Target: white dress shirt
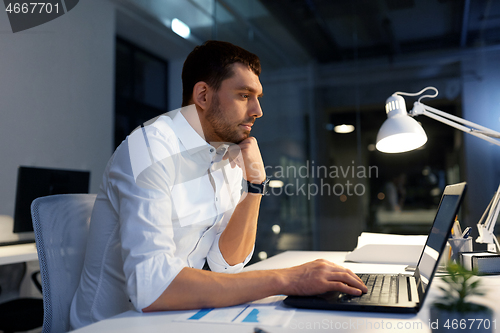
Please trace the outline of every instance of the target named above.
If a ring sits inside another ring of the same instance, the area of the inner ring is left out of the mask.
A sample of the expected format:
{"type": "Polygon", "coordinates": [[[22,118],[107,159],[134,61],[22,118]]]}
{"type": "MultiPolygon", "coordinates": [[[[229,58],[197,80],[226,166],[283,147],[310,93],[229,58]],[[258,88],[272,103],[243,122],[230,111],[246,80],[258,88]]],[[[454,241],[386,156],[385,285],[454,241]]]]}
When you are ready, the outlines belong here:
{"type": "Polygon", "coordinates": [[[251,252],[243,263],[232,266],[225,261],[219,249],[219,239],[241,197],[242,171],[239,167],[232,168],[222,157],[227,149],[227,145],[222,145],[217,149],[207,143],[190,125],[179,109],[158,117],[150,124],[137,129],[118,147],[107,165],[92,214],[85,260],[80,283],[72,302],[70,314],[71,327],[77,328],[131,309],[141,310],[154,302],[184,267],[202,268],[207,261],[212,271],[232,273],[239,272],[252,256],[251,252]]]}

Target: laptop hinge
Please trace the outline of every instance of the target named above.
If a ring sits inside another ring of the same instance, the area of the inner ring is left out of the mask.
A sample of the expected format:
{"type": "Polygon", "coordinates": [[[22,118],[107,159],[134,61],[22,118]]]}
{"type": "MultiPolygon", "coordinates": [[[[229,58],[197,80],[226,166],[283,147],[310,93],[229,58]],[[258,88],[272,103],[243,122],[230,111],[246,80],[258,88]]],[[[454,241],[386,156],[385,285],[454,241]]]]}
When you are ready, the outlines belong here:
{"type": "Polygon", "coordinates": [[[408,291],[409,299],[411,302],[418,303],[419,301],[419,296],[416,284],[416,279],[413,277],[408,277],[408,291]]]}

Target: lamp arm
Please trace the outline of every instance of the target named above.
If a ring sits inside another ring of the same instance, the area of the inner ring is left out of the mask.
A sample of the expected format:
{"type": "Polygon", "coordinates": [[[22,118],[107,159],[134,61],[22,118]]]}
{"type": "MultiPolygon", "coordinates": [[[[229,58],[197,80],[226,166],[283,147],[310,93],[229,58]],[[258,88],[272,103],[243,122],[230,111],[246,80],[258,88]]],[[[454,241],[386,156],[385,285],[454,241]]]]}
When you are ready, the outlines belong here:
{"type": "Polygon", "coordinates": [[[479,236],[476,240],[477,243],[484,243],[488,244],[488,250],[492,251],[494,246],[496,252],[500,253],[500,245],[494,233],[494,228],[500,212],[500,185],[482,216],[477,225],[479,236]]]}
{"type": "Polygon", "coordinates": [[[490,200],[490,202],[483,214],[478,223],[478,225],[482,225],[486,226],[487,220],[487,216],[494,201],[496,193],[495,193],[494,197],[490,200]]]}
{"type": "Polygon", "coordinates": [[[444,118],[430,112],[424,111],[423,115],[427,116],[434,119],[467,133],[482,139],[489,142],[500,146],[500,141],[493,138],[482,133],[474,131],[474,130],[470,128],[456,123],[444,118]]]}
{"type": "Polygon", "coordinates": [[[500,133],[485,127],[452,115],[431,107],[419,102],[415,102],[414,107],[409,113],[413,116],[420,115],[424,115],[467,133],[473,135],[491,143],[495,144],[500,146],[500,140],[494,139],[495,138],[500,138],[500,133]],[[463,124],[468,126],[461,125],[463,124]]]}
{"type": "Polygon", "coordinates": [[[493,200],[492,206],[490,210],[490,212],[488,216],[488,220],[486,222],[486,226],[492,233],[500,212],[500,207],[499,203],[500,199],[500,187],[499,185],[499,189],[495,194],[493,200]]]}
{"type": "MultiPolygon", "coordinates": [[[[492,237],[494,241],[495,249],[496,249],[495,252],[500,253],[500,245],[498,241],[498,240],[493,233],[494,232],[490,232],[492,233],[492,237]]],[[[492,247],[491,249],[490,251],[490,249],[488,248],[489,251],[494,252],[492,251],[493,249],[492,247]]]]}
{"type": "MultiPolygon", "coordinates": [[[[420,105],[426,110],[430,112],[434,113],[448,119],[450,119],[458,123],[463,124],[467,126],[471,129],[477,129],[489,134],[493,136],[500,137],[500,133],[486,127],[477,124],[459,117],[450,114],[429,106],[422,103],[416,102],[415,105],[419,104],[420,105]]],[[[418,112],[418,110],[414,111],[418,112]]]]}

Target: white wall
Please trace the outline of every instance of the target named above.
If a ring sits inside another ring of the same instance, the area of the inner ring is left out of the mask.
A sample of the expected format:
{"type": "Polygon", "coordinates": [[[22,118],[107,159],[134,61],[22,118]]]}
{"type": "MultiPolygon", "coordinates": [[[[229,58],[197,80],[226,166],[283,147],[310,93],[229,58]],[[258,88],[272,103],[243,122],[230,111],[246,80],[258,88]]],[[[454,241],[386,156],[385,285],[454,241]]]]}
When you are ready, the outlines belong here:
{"type": "Polygon", "coordinates": [[[114,107],[114,52],[116,35],[126,38],[149,51],[169,61],[169,109],[180,108],[182,87],[180,76],[184,58],[194,46],[161,25],[154,24],[122,6],[120,1],[84,0],[69,12],[54,20],[23,32],[12,33],[6,12],[0,12],[0,145],[0,215],[13,216],[16,189],[17,169],[19,165],[55,168],[91,170],[91,183],[90,192],[97,193],[104,169],[113,149],[114,107]]]}
{"type": "Polygon", "coordinates": [[[114,44],[115,32],[114,5],[106,1],[87,0],[80,2],[73,10],[50,22],[23,32],[12,33],[6,12],[0,13],[0,125],[0,214],[12,215],[14,210],[17,170],[18,165],[91,170],[91,192],[96,192],[106,163],[112,152],[114,61],[114,44]]]}

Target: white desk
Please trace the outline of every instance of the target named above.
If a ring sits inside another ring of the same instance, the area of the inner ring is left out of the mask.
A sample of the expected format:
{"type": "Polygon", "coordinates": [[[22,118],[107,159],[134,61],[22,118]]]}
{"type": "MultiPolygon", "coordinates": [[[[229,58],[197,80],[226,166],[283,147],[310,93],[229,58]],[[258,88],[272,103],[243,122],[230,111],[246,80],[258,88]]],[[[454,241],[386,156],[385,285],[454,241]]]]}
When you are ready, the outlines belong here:
{"type": "Polygon", "coordinates": [[[39,260],[38,259],[36,245],[35,243],[31,243],[27,244],[23,244],[6,246],[0,246],[0,265],[4,265],[14,263],[33,261],[39,260]]]}
{"type": "MultiPolygon", "coordinates": [[[[37,261],[38,259],[35,242],[30,244],[23,244],[4,246],[0,246],[0,265],[32,261],[37,261]]],[[[14,221],[12,217],[7,215],[0,215],[0,242],[7,242],[20,240],[29,237],[34,237],[34,233],[13,234],[13,227],[14,221]]]]}
{"type": "MultiPolygon", "coordinates": [[[[388,327],[393,327],[389,331],[398,332],[430,332],[429,326],[429,306],[438,290],[435,286],[441,283],[440,279],[434,279],[430,292],[423,308],[417,315],[350,312],[334,311],[304,310],[298,309],[287,327],[261,327],[270,333],[297,332],[327,332],[331,331],[344,332],[381,332],[388,331],[388,327]],[[403,329],[397,329],[398,325],[403,329]]],[[[208,324],[177,322],[173,321],[184,311],[161,312],[144,314],[133,311],[129,311],[115,317],[101,321],[75,331],[81,333],[117,332],[123,333],[162,332],[173,332],[177,333],[188,332],[219,333],[223,332],[232,333],[238,332],[247,333],[253,332],[253,327],[234,324],[208,324]]],[[[322,258],[338,263],[343,263],[346,252],[315,252],[289,251],[247,267],[246,270],[284,268],[304,263],[315,259],[322,258]]],[[[500,277],[483,277],[484,285],[488,287],[488,294],[484,299],[483,303],[496,310],[495,315],[498,327],[500,324],[500,306],[497,301],[500,297],[500,277]]],[[[343,266],[347,267],[358,273],[365,272],[378,273],[376,272],[397,273],[404,272],[404,265],[383,265],[344,263],[343,266]]]]}

